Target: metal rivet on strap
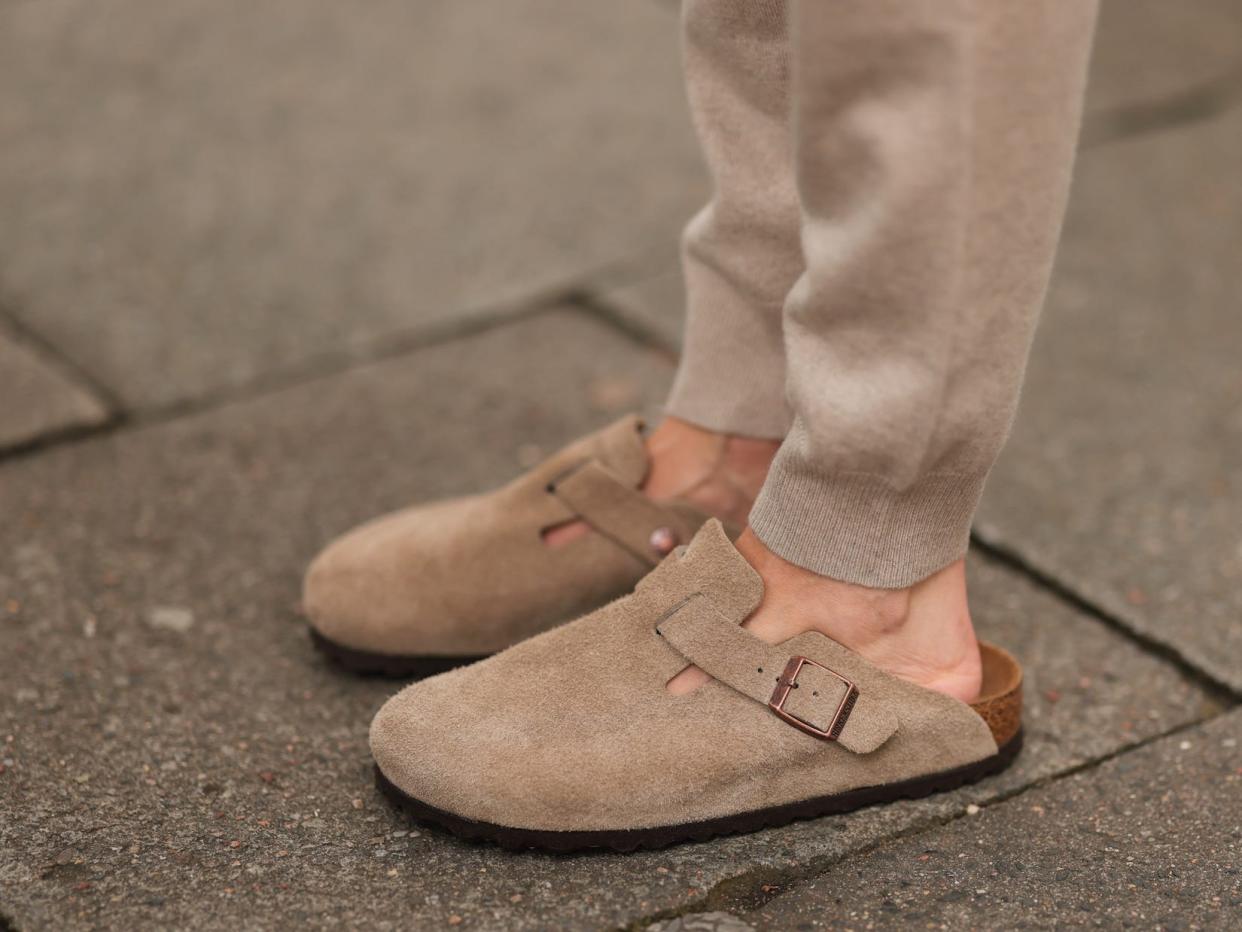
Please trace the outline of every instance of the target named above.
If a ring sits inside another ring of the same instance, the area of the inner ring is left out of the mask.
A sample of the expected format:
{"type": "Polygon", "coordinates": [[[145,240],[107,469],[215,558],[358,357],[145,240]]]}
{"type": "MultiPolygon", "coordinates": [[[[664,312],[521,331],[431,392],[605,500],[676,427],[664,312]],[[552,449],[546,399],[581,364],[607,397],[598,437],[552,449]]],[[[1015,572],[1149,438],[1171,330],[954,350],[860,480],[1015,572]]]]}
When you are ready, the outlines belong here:
{"type": "Polygon", "coordinates": [[[666,527],[660,527],[652,532],[649,539],[649,544],[653,551],[662,556],[669,554],[678,544],[678,536],[672,528],[666,527]]]}

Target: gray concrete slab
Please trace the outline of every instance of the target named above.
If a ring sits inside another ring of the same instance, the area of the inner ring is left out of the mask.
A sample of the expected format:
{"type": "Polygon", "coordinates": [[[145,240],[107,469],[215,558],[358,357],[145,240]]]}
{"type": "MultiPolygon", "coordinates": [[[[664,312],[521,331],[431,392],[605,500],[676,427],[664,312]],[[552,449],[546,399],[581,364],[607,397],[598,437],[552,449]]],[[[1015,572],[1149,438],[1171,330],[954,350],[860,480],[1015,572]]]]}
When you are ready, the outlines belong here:
{"type": "Polygon", "coordinates": [[[844,861],[822,876],[779,896],[759,910],[734,921],[756,930],[963,928],[1062,928],[1237,929],[1242,909],[1242,712],[1235,711],[1210,723],[1127,754],[1106,764],[992,807],[940,829],[920,834],[844,861]]]}
{"type": "Polygon", "coordinates": [[[329,0],[171,4],[154,0],[51,0],[0,5],[0,266],[6,293],[26,324],[66,350],[132,406],[163,404],[248,380],[357,343],[505,307],[674,242],[684,220],[706,197],[706,184],[681,89],[676,11],[655,4],[526,0],[488,5],[380,0],[361,9],[329,0]]]}
{"type": "Polygon", "coordinates": [[[1242,187],[1237,182],[1237,154],[1242,146],[1242,110],[1217,120],[1102,148],[1083,156],[1046,317],[1039,333],[1016,431],[990,483],[976,528],[984,538],[1006,547],[1146,634],[1176,650],[1219,680],[1242,690],[1242,373],[1242,319],[1239,315],[1242,274],[1236,247],[1242,230],[1242,187]]]}
{"type": "Polygon", "coordinates": [[[1103,0],[1097,34],[1088,99],[1088,114],[1095,117],[1120,108],[1146,107],[1170,102],[1220,84],[1232,84],[1242,77],[1242,7],[1234,0],[1198,0],[1191,6],[1158,0],[1103,0]]]}
{"type": "Polygon", "coordinates": [[[373,791],[366,745],[368,719],[394,686],[335,673],[312,653],[295,608],[304,563],[328,537],[384,509],[499,482],[539,455],[627,407],[657,405],[670,376],[667,363],[584,317],[558,313],[202,414],[112,435],[0,467],[0,644],[6,661],[0,694],[0,909],[20,928],[269,928],[288,925],[402,928],[454,922],[464,928],[609,928],[698,903],[716,886],[810,865],[957,812],[1211,713],[1211,701],[1170,667],[1011,574],[983,561],[973,566],[976,611],[984,633],[1017,651],[1028,665],[1030,748],[1007,775],[954,794],[717,842],[631,856],[522,857],[454,841],[403,822],[373,791]]]}
{"type": "Polygon", "coordinates": [[[41,437],[101,423],[108,418],[107,408],[99,399],[58,371],[38,352],[0,333],[0,449],[27,444],[41,437]]]}

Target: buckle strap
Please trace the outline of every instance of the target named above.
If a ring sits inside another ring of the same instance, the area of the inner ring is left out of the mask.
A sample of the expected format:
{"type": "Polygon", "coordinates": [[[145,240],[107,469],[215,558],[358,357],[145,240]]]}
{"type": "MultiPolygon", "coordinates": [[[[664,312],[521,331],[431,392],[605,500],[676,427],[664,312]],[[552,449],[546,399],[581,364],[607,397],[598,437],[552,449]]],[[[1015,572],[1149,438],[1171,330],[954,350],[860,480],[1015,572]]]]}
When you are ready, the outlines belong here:
{"type": "Polygon", "coordinates": [[[853,753],[865,754],[880,748],[896,731],[899,723],[893,714],[848,678],[827,665],[832,654],[846,649],[821,635],[798,637],[799,646],[812,643],[818,648],[810,651],[827,662],[792,653],[785,646],[768,644],[717,611],[708,598],[696,593],[673,608],[658,624],[656,630],[678,652],[709,675],[755,701],[768,706],[781,720],[820,740],[834,741],[853,753]]]}
{"type": "Polygon", "coordinates": [[[548,490],[572,510],[579,518],[650,566],[655,566],[679,544],[687,541],[694,531],[683,518],[672,509],[659,505],[640,491],[625,484],[596,460],[586,462],[549,484],[548,490]]]}

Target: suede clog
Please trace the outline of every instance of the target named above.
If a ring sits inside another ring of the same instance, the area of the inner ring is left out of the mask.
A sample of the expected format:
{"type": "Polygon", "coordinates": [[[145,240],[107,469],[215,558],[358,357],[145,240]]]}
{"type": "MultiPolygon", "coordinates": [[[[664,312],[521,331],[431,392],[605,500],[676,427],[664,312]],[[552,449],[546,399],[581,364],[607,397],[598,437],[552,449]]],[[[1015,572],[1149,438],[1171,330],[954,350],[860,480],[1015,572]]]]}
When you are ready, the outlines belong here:
{"type": "Polygon", "coordinates": [[[712,520],[641,582],[633,594],[487,660],[407,687],[384,705],[373,720],[370,738],[380,789],[415,816],[466,837],[493,840],[507,847],[565,851],[598,847],[629,850],[784,824],[790,821],[953,788],[1006,768],[1021,746],[1021,670],[1002,649],[983,645],[984,695],[972,705],[895,678],[824,635],[810,632],[771,646],[740,626],[762,601],[763,582],[732,544],[718,521],[712,520]],[[673,696],[666,683],[690,663],[714,678],[688,695],[673,696]]]}
{"type": "Polygon", "coordinates": [[[495,492],[406,509],[361,526],[329,545],[308,568],[302,601],[316,646],[353,672],[417,676],[440,672],[501,650],[625,594],[675,546],[692,538],[707,516],[683,501],[654,502],[639,490],[649,468],[640,418],[629,416],[569,446],[529,472],[495,492]],[[581,518],[595,532],[553,547],[542,538],[545,530],[581,518]]]}

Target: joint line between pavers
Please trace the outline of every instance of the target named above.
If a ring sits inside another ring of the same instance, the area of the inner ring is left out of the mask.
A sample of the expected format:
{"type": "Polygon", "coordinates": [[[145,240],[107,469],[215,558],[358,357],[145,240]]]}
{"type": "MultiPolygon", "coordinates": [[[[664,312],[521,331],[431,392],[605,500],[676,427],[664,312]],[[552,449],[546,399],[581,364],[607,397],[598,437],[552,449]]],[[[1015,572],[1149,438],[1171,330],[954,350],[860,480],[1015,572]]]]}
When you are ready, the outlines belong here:
{"type": "Polygon", "coordinates": [[[28,324],[13,308],[10,302],[0,299],[0,331],[20,346],[30,351],[44,364],[54,371],[67,382],[90,395],[104,410],[109,420],[125,414],[125,406],[118,394],[109,386],[95,376],[89,369],[36,329],[28,324]]]}
{"type": "Polygon", "coordinates": [[[195,397],[177,400],[169,403],[115,413],[109,421],[90,427],[54,432],[0,451],[0,467],[60,447],[170,422],[257,399],[303,385],[344,375],[351,371],[524,322],[557,310],[574,310],[575,290],[567,289],[548,293],[524,303],[478,312],[465,319],[393,332],[361,342],[354,347],[332,350],[311,356],[288,366],[273,369],[245,381],[211,390],[195,397]]]}
{"type": "Polygon", "coordinates": [[[1124,618],[1109,612],[1069,585],[1031,563],[1013,548],[981,537],[977,531],[972,531],[971,542],[977,552],[1001,566],[1024,577],[1039,588],[1078,611],[1091,617],[1133,643],[1146,653],[1156,657],[1173,667],[1185,678],[1208,694],[1209,698],[1229,706],[1242,703],[1242,695],[1234,688],[1201,668],[1174,647],[1136,629],[1127,623],[1124,618]]]}
{"type": "Polygon", "coordinates": [[[655,329],[633,319],[621,311],[618,306],[594,289],[585,289],[572,296],[569,305],[570,309],[578,312],[608,327],[641,348],[654,351],[674,363],[680,354],[680,348],[671,343],[655,329]]]}

